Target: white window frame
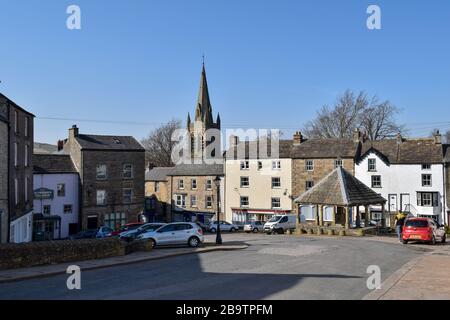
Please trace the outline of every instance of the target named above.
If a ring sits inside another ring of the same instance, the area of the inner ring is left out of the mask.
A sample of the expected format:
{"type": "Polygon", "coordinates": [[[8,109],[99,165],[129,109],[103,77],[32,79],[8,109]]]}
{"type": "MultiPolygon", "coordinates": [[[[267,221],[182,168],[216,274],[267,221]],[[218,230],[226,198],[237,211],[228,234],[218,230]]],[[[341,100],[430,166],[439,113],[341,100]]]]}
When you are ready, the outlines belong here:
{"type": "Polygon", "coordinates": [[[422,183],[422,187],[432,187],[432,174],[422,174],[421,177],[422,183]],[[429,179],[424,179],[427,177],[429,177],[429,179]],[[429,183],[429,184],[424,183],[426,182],[429,183]]]}
{"type": "Polygon", "coordinates": [[[126,204],[132,204],[133,202],[134,190],[131,188],[124,188],[122,191],[122,195],[123,203],[126,204]],[[125,199],[129,198],[129,201],[125,199]]]}
{"type": "Polygon", "coordinates": [[[249,170],[250,164],[248,160],[243,160],[245,161],[241,161],[240,164],[240,169],[241,171],[248,170],[249,170]]]}
{"type": "Polygon", "coordinates": [[[272,170],[281,170],[281,161],[277,160],[276,161],[272,161],[272,170]]]}
{"type": "Polygon", "coordinates": [[[25,152],[24,159],[24,166],[27,167],[29,166],[29,147],[26,143],[25,145],[24,154],[25,152]]]}
{"type": "Polygon", "coordinates": [[[333,220],[334,213],[335,209],[333,206],[324,206],[323,209],[323,220],[327,222],[332,222],[333,220]],[[327,210],[331,210],[331,217],[328,215],[327,210]]]}
{"type": "Polygon", "coordinates": [[[314,160],[306,160],[305,165],[305,170],[309,172],[315,171],[314,170],[314,160]]]}
{"type": "Polygon", "coordinates": [[[274,189],[281,189],[282,185],[281,187],[281,177],[272,177],[271,180],[271,188],[274,189]],[[278,183],[277,184],[274,182],[278,181],[278,183]]]}
{"type": "Polygon", "coordinates": [[[250,186],[250,178],[247,176],[241,176],[240,179],[240,188],[249,188],[250,186]],[[243,183],[246,181],[246,184],[243,183]]]}
{"type": "Polygon", "coordinates": [[[212,183],[213,185],[212,179],[207,179],[206,182],[205,187],[206,191],[211,191],[212,189],[212,183]]]}
{"type": "Polygon", "coordinates": [[[123,164],[123,169],[122,173],[123,175],[123,179],[133,179],[134,177],[134,169],[132,164],[126,163],[128,164],[123,164]]]}
{"type": "Polygon", "coordinates": [[[190,198],[191,207],[196,208],[198,207],[197,196],[195,195],[191,195],[190,198]]]}
{"type": "Polygon", "coordinates": [[[343,167],[344,165],[344,160],[342,159],[335,159],[334,162],[334,167],[335,169],[339,167],[343,167]]]}
{"type": "Polygon", "coordinates": [[[72,214],[73,212],[73,205],[71,204],[64,204],[63,207],[63,213],[66,214],[72,214]],[[70,211],[66,211],[66,207],[70,207],[70,211]]]}
{"type": "Polygon", "coordinates": [[[213,206],[213,196],[209,195],[208,194],[205,198],[205,207],[208,208],[212,208],[213,206]]]}
{"type": "Polygon", "coordinates": [[[18,167],[18,144],[16,141],[14,144],[14,166],[17,167],[18,167]]]}
{"type": "Polygon", "coordinates": [[[19,204],[19,200],[18,179],[16,178],[14,179],[14,183],[15,199],[15,205],[17,206],[19,204]]]}
{"type": "Polygon", "coordinates": [[[375,158],[369,158],[368,161],[368,172],[377,172],[377,162],[375,158]]]}
{"type": "Polygon", "coordinates": [[[197,179],[193,178],[192,180],[191,178],[191,189],[193,190],[197,190],[198,185],[197,183],[197,179]]]}
{"type": "Polygon", "coordinates": [[[178,179],[178,189],[180,190],[184,190],[184,179],[178,179]]]}
{"type": "Polygon", "coordinates": [[[376,189],[382,188],[382,179],[381,175],[374,175],[372,176],[371,177],[371,187],[374,188],[378,188],[376,189]],[[374,180],[375,178],[379,178],[379,185],[377,186],[374,185],[374,180]]]}
{"type": "Polygon", "coordinates": [[[306,180],[308,181],[305,181],[305,190],[307,191],[313,188],[314,186],[314,181],[310,180],[306,180]],[[311,183],[311,186],[309,187],[308,188],[308,183],[311,183]]]}
{"type": "Polygon", "coordinates": [[[243,208],[249,208],[250,204],[249,203],[249,197],[247,196],[241,196],[240,199],[240,207],[243,208]],[[246,204],[243,204],[243,202],[246,202],[246,204]],[[242,201],[244,200],[246,199],[246,201],[242,201]]]}
{"type": "Polygon", "coordinates": [[[422,164],[422,171],[429,171],[433,168],[431,168],[431,164],[422,164]]]}
{"type": "Polygon", "coordinates": [[[25,116],[24,120],[24,124],[25,126],[24,131],[25,137],[29,137],[29,117],[27,116],[25,116]]]}
{"type": "Polygon", "coordinates": [[[107,195],[106,194],[106,190],[101,189],[96,191],[96,202],[97,206],[105,206],[107,203],[106,199],[107,195]],[[103,200],[104,201],[99,201],[100,198],[98,197],[102,194],[104,195],[101,197],[103,200]]]}
{"type": "Polygon", "coordinates": [[[97,164],[96,169],[96,180],[107,180],[107,165],[105,164],[97,164]],[[104,174],[102,174],[101,169],[104,168],[104,174]],[[99,174],[100,172],[100,176],[99,174]]]}
{"type": "Polygon", "coordinates": [[[279,197],[272,197],[271,200],[271,208],[274,209],[280,209],[281,207],[281,198],[279,197]],[[278,203],[278,206],[274,205],[274,204],[278,203]]]}
{"type": "Polygon", "coordinates": [[[186,206],[186,195],[184,194],[177,194],[175,195],[176,199],[176,203],[177,207],[185,208],[186,206]]]}
{"type": "Polygon", "coordinates": [[[257,164],[257,170],[260,171],[263,169],[263,162],[262,161],[258,161],[257,164]]]}

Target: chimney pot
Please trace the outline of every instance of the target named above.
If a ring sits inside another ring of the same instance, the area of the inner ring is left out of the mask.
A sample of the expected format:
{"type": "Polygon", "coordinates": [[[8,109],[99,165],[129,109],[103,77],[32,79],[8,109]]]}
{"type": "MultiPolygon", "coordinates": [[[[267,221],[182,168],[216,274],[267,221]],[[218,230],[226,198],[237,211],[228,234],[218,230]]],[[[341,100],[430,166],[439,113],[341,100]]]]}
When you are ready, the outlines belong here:
{"type": "Polygon", "coordinates": [[[442,135],[441,135],[439,130],[437,130],[434,135],[434,143],[438,145],[441,145],[442,143],[442,135]]]}
{"type": "Polygon", "coordinates": [[[293,139],[294,141],[294,145],[300,145],[303,141],[303,137],[300,131],[297,131],[294,135],[293,139]]]}
{"type": "Polygon", "coordinates": [[[63,150],[64,146],[64,141],[62,140],[58,140],[57,145],[57,150],[59,151],[63,150]]]}

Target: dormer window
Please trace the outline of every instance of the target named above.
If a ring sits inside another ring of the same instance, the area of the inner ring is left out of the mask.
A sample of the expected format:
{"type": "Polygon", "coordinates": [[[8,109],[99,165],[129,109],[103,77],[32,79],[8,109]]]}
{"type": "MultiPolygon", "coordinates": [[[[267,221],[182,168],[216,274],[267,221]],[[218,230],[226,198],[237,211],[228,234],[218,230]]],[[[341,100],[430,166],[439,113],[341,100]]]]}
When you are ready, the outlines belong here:
{"type": "Polygon", "coordinates": [[[431,170],[431,165],[429,164],[422,164],[422,170],[426,171],[431,170]]]}
{"type": "Polygon", "coordinates": [[[121,144],[121,141],[117,138],[115,138],[114,141],[115,144],[121,144]]]}

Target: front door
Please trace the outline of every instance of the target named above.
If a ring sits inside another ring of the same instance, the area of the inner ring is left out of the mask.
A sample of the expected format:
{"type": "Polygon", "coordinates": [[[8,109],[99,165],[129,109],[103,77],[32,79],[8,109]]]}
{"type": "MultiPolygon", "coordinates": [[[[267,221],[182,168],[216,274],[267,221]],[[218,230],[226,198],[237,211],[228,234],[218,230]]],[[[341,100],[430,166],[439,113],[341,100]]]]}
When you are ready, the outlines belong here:
{"type": "Polygon", "coordinates": [[[96,216],[91,216],[87,218],[87,229],[90,230],[97,229],[98,227],[98,217],[96,216]]]}
{"type": "Polygon", "coordinates": [[[390,213],[394,213],[398,211],[397,195],[395,194],[390,194],[389,197],[389,211],[390,213]]]}
{"type": "Polygon", "coordinates": [[[401,202],[400,207],[401,205],[401,211],[404,212],[410,212],[410,194],[401,194],[401,202]]]}

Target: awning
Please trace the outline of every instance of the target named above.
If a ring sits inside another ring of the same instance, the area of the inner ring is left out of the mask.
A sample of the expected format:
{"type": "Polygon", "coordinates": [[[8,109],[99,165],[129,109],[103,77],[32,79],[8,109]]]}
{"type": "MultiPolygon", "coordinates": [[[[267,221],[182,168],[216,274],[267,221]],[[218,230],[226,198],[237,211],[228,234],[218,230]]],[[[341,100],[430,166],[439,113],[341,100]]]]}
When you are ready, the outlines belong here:
{"type": "Polygon", "coordinates": [[[33,214],[33,220],[36,221],[61,221],[61,217],[60,216],[52,215],[46,215],[39,213],[35,213],[37,214],[33,214]]]}

